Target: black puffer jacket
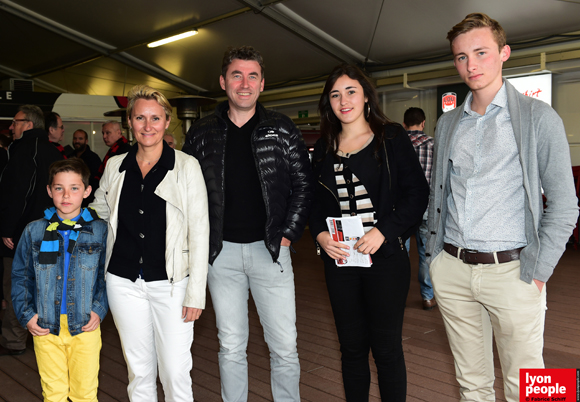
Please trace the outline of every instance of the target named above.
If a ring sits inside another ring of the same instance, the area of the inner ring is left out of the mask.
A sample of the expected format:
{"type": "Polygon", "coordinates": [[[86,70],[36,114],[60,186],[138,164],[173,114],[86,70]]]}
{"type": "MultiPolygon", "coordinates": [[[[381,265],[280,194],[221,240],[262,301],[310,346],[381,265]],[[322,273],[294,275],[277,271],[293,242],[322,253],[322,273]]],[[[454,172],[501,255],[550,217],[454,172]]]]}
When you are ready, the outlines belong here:
{"type": "MultiPolygon", "coordinates": [[[[262,188],[267,215],[265,231],[265,243],[274,261],[278,260],[281,238],[285,237],[293,242],[300,238],[307,221],[313,190],[312,174],[306,147],[299,130],[287,116],[266,109],[258,102],[256,108],[259,118],[259,122],[252,135],[252,147],[262,188]]],[[[210,222],[210,250],[209,263],[212,264],[221,251],[223,242],[224,196],[224,167],[227,127],[225,117],[229,106],[227,100],[216,107],[215,113],[198,121],[189,129],[183,151],[195,157],[200,163],[205,178],[208,194],[210,222]]]]}

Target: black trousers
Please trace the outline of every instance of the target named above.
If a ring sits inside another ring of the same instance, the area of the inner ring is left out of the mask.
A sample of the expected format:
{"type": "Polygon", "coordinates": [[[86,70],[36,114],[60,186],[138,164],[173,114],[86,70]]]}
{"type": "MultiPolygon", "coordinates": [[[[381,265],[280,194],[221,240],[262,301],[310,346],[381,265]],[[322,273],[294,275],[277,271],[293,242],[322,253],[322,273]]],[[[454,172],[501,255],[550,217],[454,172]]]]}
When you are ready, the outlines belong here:
{"type": "Polygon", "coordinates": [[[382,401],[405,401],[407,384],[405,363],[402,346],[402,328],[405,305],[410,283],[410,264],[406,250],[397,250],[394,254],[386,258],[379,252],[372,256],[373,264],[370,268],[355,267],[349,268],[337,267],[334,262],[325,261],[325,272],[327,287],[332,307],[339,339],[342,356],[342,372],[346,398],[347,402],[366,402],[369,398],[370,378],[369,351],[372,351],[377,369],[380,392],[382,401]]]}

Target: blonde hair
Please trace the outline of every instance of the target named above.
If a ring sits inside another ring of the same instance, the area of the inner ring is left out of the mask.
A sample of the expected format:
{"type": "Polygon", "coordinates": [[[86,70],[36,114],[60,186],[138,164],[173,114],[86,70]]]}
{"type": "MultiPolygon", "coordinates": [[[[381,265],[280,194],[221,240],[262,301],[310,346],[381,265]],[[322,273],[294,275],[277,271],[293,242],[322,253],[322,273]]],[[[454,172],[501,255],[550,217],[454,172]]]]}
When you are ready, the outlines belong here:
{"type": "Polygon", "coordinates": [[[167,99],[161,92],[146,85],[135,85],[129,92],[128,94],[127,117],[128,121],[131,119],[131,113],[136,101],[139,99],[151,100],[155,100],[164,110],[167,119],[169,119],[172,114],[172,107],[167,99]]]}
{"type": "Polygon", "coordinates": [[[464,18],[461,22],[457,24],[448,32],[447,37],[451,46],[454,40],[460,35],[477,28],[490,28],[495,40],[498,45],[500,52],[507,42],[507,38],[504,30],[498,22],[487,15],[483,13],[471,13],[464,18]]]}

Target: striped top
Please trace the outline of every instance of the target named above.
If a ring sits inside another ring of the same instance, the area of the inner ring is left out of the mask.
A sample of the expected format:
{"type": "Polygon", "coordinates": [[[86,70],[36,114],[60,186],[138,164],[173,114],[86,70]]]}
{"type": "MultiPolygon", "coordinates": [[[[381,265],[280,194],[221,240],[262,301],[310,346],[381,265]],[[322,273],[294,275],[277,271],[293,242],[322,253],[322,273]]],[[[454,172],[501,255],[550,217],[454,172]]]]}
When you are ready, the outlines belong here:
{"type": "Polygon", "coordinates": [[[349,168],[348,164],[349,158],[359,152],[371,143],[374,136],[371,136],[368,142],[359,150],[346,154],[340,151],[336,153],[341,159],[334,164],[334,169],[341,212],[343,217],[356,216],[361,217],[365,233],[371,230],[376,222],[375,215],[375,211],[372,202],[364,185],[349,168]]]}

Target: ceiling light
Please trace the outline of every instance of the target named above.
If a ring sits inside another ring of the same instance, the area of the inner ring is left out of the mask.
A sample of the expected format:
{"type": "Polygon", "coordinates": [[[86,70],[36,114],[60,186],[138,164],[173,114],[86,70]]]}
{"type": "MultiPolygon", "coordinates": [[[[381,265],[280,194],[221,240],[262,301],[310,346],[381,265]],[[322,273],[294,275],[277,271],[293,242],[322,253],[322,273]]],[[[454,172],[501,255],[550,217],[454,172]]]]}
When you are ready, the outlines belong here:
{"type": "Polygon", "coordinates": [[[150,43],[147,45],[149,48],[153,48],[182,39],[198,34],[198,30],[194,30],[186,32],[173,36],[157,41],[150,43]]]}

